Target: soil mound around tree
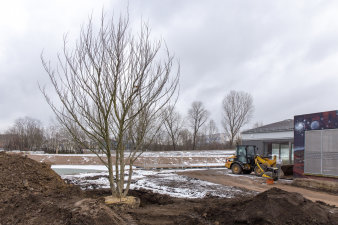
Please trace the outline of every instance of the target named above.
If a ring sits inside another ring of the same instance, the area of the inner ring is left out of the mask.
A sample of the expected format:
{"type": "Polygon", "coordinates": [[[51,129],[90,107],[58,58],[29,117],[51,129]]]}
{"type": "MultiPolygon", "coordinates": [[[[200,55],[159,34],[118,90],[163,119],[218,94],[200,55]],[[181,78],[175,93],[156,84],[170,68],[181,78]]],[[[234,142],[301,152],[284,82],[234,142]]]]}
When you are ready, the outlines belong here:
{"type": "Polygon", "coordinates": [[[67,184],[46,164],[40,163],[25,157],[19,155],[13,154],[0,153],[0,224],[23,224],[27,225],[34,224],[126,224],[125,220],[110,209],[99,200],[91,199],[84,199],[84,194],[79,188],[67,184]]]}

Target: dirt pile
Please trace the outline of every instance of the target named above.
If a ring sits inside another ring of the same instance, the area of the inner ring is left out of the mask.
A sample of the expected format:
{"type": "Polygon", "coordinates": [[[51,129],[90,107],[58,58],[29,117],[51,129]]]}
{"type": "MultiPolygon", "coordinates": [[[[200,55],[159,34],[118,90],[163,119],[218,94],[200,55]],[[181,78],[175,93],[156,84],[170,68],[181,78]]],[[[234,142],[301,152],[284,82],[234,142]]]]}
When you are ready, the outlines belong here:
{"type": "Polygon", "coordinates": [[[175,199],[168,196],[164,197],[157,196],[158,194],[149,193],[145,190],[141,190],[144,194],[140,195],[143,206],[138,209],[129,211],[138,224],[219,224],[274,224],[278,225],[285,224],[338,224],[338,213],[336,208],[320,203],[316,203],[306,199],[302,195],[295,193],[291,193],[275,188],[271,189],[253,197],[246,197],[230,199],[213,197],[202,199],[175,199]],[[155,202],[160,198],[160,204],[155,202]]]}
{"type": "Polygon", "coordinates": [[[79,188],[66,184],[47,164],[43,164],[19,155],[0,153],[0,224],[61,224],[124,224],[125,220],[103,204],[100,200],[88,199],[84,199],[84,194],[79,188]]]}
{"type": "Polygon", "coordinates": [[[306,199],[301,194],[288,192],[275,188],[269,190],[259,194],[249,201],[244,203],[244,208],[242,214],[241,212],[236,220],[239,222],[245,222],[254,223],[261,222],[268,223],[291,224],[329,224],[334,222],[338,223],[338,221],[332,221],[330,212],[325,206],[306,199]]]}
{"type": "Polygon", "coordinates": [[[338,224],[338,214],[336,213],[336,209],[325,204],[313,202],[304,198],[301,194],[287,192],[277,188],[271,188],[269,190],[259,194],[254,197],[240,201],[231,200],[230,202],[218,202],[218,205],[211,205],[205,210],[199,211],[208,218],[216,220],[221,224],[338,224]],[[219,209],[223,206],[223,210],[219,209]]]}
{"type": "Polygon", "coordinates": [[[38,163],[30,159],[15,154],[11,155],[3,153],[0,153],[0,166],[1,170],[0,177],[1,181],[0,186],[0,197],[6,197],[9,192],[15,194],[13,193],[27,194],[29,191],[34,193],[35,192],[45,193],[48,192],[61,191],[68,187],[56,173],[52,170],[51,170],[49,165],[42,163],[38,163]],[[6,196],[1,196],[4,194],[6,196]]]}

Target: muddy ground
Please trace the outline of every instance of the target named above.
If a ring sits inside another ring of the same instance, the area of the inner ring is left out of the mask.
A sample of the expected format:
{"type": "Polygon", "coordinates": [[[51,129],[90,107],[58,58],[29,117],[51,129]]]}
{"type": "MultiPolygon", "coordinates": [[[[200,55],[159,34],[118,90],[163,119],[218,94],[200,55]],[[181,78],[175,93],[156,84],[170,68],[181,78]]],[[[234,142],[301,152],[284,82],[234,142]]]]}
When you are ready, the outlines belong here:
{"type": "Polygon", "coordinates": [[[327,204],[334,205],[338,208],[338,193],[330,193],[323,191],[317,191],[313,189],[309,189],[293,186],[291,181],[281,179],[276,182],[272,185],[267,185],[265,179],[257,177],[253,175],[234,175],[223,170],[198,170],[194,171],[180,172],[178,174],[210,182],[227,186],[231,186],[245,189],[258,192],[262,192],[274,187],[290,192],[294,192],[302,194],[305,197],[313,201],[321,201],[327,204]]]}
{"type": "Polygon", "coordinates": [[[145,190],[134,190],[129,193],[141,199],[141,204],[139,208],[131,209],[117,207],[110,208],[103,203],[103,197],[109,195],[109,191],[104,189],[91,191],[83,191],[76,186],[66,184],[48,165],[17,155],[10,155],[0,152],[0,224],[112,224],[338,224],[338,210],[334,207],[321,202],[313,202],[296,193],[287,192],[277,188],[273,188],[254,196],[241,196],[234,198],[224,198],[208,197],[201,199],[181,199],[153,193],[145,190]]]}

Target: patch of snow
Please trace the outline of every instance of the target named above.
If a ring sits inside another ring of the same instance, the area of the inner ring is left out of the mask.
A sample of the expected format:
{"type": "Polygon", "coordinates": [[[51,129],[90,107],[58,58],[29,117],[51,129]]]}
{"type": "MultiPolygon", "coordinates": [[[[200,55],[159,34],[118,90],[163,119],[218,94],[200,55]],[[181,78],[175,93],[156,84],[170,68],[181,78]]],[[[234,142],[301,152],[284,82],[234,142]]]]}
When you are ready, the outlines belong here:
{"type": "Polygon", "coordinates": [[[78,169],[82,170],[80,169],[87,170],[99,170],[106,171],[108,170],[106,166],[102,165],[52,165],[51,168],[54,169],[78,169]]]}
{"type": "MultiPolygon", "coordinates": [[[[176,174],[176,172],[183,171],[190,171],[188,170],[150,170],[134,169],[134,172],[130,189],[146,189],[157,193],[169,195],[173,197],[186,198],[202,198],[206,196],[215,196],[229,198],[236,196],[238,194],[246,194],[240,189],[234,187],[226,186],[196,179],[176,174]]],[[[69,180],[73,183],[79,185],[84,189],[101,188],[109,188],[108,173],[106,172],[102,172],[100,173],[83,173],[75,175],[63,175],[62,178],[69,180]]],[[[189,169],[193,171],[197,169],[189,169]]]]}
{"type": "MultiPolygon", "coordinates": [[[[184,151],[152,151],[154,152],[147,151],[142,153],[141,157],[192,157],[227,157],[232,155],[235,154],[235,150],[206,150],[190,151],[186,151],[182,150],[184,151]]],[[[96,154],[92,153],[86,154],[45,154],[41,152],[33,152],[30,154],[40,155],[61,156],[68,156],[70,157],[75,156],[96,157],[97,157],[96,154]]],[[[125,153],[126,157],[127,156],[131,153],[127,151],[125,153]]],[[[104,153],[99,155],[105,157],[104,153]]],[[[113,155],[115,154],[113,151],[113,155]]],[[[21,151],[16,151],[19,152],[21,151]]]]}

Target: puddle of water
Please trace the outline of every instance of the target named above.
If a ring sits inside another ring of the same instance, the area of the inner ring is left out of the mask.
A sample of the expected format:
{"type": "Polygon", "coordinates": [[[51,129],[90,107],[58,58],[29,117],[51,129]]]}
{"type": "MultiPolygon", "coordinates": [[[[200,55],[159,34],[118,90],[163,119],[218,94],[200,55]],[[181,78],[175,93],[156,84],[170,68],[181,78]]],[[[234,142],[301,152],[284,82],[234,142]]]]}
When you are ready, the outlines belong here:
{"type": "Polygon", "coordinates": [[[103,171],[101,170],[87,169],[83,169],[67,168],[52,168],[55,172],[61,176],[62,175],[73,175],[83,173],[98,173],[103,171]]]}

